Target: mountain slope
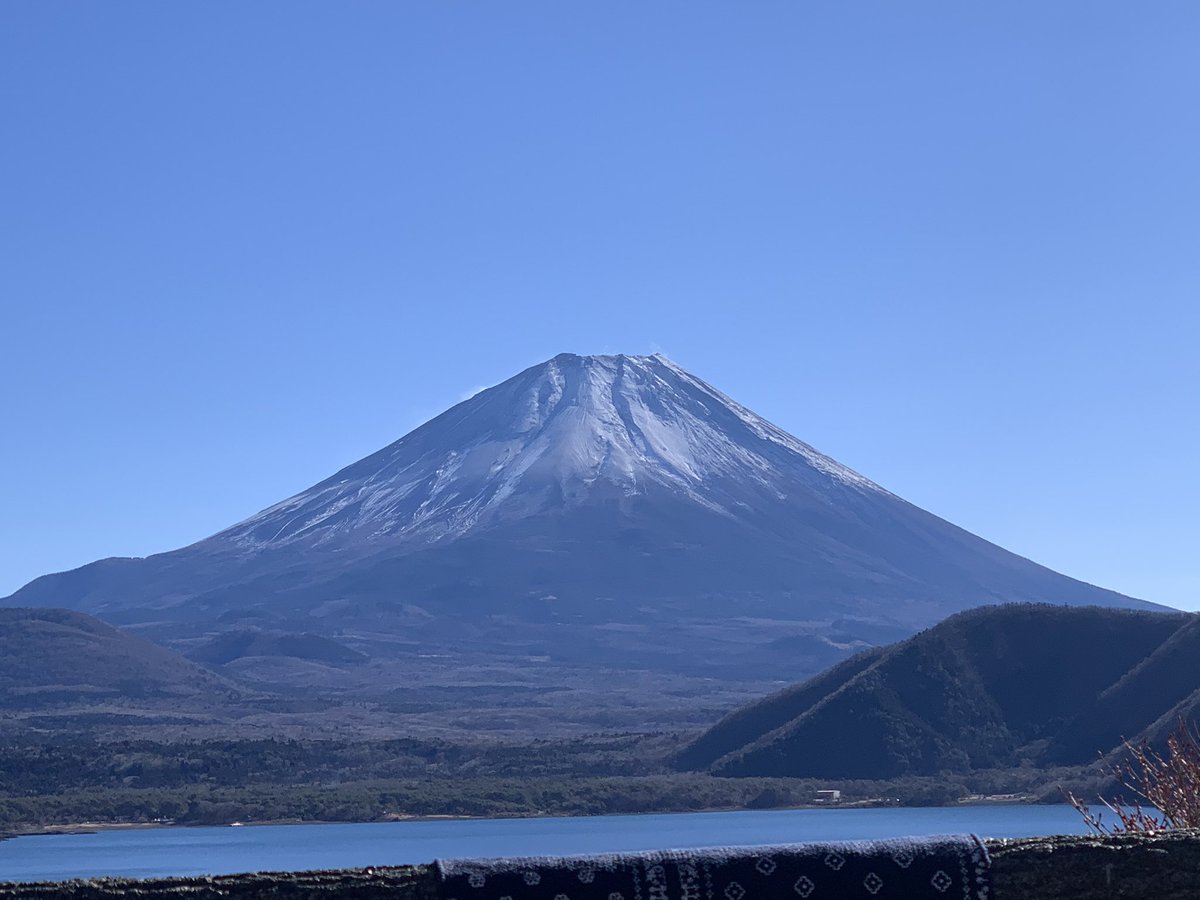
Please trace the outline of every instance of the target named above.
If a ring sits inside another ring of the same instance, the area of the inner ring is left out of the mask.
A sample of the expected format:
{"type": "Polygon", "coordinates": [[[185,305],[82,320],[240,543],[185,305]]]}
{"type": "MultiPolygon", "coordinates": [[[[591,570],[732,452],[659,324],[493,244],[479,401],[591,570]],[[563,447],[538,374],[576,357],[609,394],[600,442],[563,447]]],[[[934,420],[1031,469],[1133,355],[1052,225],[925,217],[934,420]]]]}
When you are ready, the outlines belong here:
{"type": "Polygon", "coordinates": [[[0,710],[45,709],[56,704],[83,704],[95,708],[108,704],[181,708],[201,707],[242,697],[242,690],[229,681],[156,644],[128,634],[87,615],[64,609],[0,609],[0,710]]]}
{"type": "Polygon", "coordinates": [[[1200,616],[1193,616],[1152,653],[1082,708],[1073,721],[1049,742],[1043,757],[1053,763],[1088,757],[1112,747],[1152,727],[1157,719],[1168,713],[1169,728],[1173,728],[1177,719],[1195,705],[1200,697],[1200,680],[1197,663],[1200,658],[1200,616]]]}
{"type": "Polygon", "coordinates": [[[856,676],[879,660],[887,648],[871,648],[843,661],[809,680],[731,713],[686,746],[677,756],[675,762],[679,768],[687,770],[706,769],[722,758],[743,748],[750,738],[774,733],[808,711],[826,696],[838,690],[856,676]]]}
{"type": "Polygon", "coordinates": [[[680,754],[679,766],[736,776],[767,775],[880,778],[1027,763],[1058,765],[1087,764],[1120,743],[1122,737],[1133,738],[1200,688],[1200,670],[1179,664],[1182,649],[1195,646],[1197,616],[1012,604],[962,613],[906,641],[848,661],[805,684],[785,690],[727,717],[680,754]]]}
{"type": "Polygon", "coordinates": [[[333,665],[345,665],[364,661],[366,656],[327,638],[311,634],[276,634],[247,629],[227,631],[200,646],[193,648],[186,654],[189,659],[207,666],[218,667],[246,657],[287,657],[333,665]]]}
{"type": "MultiPolygon", "coordinates": [[[[406,684],[413,667],[451,682],[465,666],[503,665],[524,672],[534,658],[557,668],[554,677],[588,668],[655,670],[688,679],[716,678],[759,692],[771,678],[798,678],[889,635],[909,634],[965,607],[1015,600],[1130,607],[1150,605],[1066,577],[1006,551],[913,506],[769,423],[663,357],[562,355],[466,400],[387,447],[290,498],[190,547],[142,559],[111,559],[35,580],[2,603],[80,609],[186,649],[217,637],[239,616],[258,616],[276,632],[313,632],[379,659],[398,660],[395,678],[406,684]]],[[[342,673],[341,689],[370,691],[377,683],[349,684],[342,673]]]]}

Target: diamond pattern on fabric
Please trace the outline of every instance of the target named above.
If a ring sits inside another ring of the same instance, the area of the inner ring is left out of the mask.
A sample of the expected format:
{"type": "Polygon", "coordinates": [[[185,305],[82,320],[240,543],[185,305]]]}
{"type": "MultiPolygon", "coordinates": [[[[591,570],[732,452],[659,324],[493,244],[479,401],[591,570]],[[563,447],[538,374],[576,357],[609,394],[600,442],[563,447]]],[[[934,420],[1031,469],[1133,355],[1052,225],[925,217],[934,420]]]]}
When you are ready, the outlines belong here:
{"type": "Polygon", "coordinates": [[[719,848],[589,856],[480,860],[438,860],[443,900],[719,900],[743,900],[794,895],[802,900],[950,900],[991,900],[990,860],[981,841],[972,835],[883,841],[837,842],[742,848],[719,848]]]}

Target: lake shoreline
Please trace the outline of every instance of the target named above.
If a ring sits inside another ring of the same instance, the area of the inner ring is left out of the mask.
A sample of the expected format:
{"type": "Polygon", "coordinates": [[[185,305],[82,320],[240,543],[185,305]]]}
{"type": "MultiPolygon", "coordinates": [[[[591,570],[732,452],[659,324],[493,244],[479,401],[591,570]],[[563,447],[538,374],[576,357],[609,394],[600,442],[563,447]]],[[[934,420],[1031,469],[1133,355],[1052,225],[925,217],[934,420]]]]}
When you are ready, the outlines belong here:
{"type": "MultiPolygon", "coordinates": [[[[992,896],[1019,897],[1029,900],[1056,900],[1067,895],[1078,898],[1155,897],[1164,900],[1191,900],[1200,895],[1200,833],[1177,831],[1150,835],[1117,836],[1069,835],[983,840],[990,857],[988,876],[992,896]]],[[[69,894],[73,896],[90,897],[214,894],[227,897],[376,895],[417,900],[438,895],[438,873],[432,862],[391,866],[359,866],[328,870],[248,872],[203,876],[162,876],[149,880],[133,876],[76,878],[65,892],[63,880],[0,882],[0,899],[69,894]]]]}
{"type": "Polygon", "coordinates": [[[1085,825],[1074,810],[1064,805],[995,803],[936,807],[825,808],[719,811],[702,813],[497,819],[461,818],[404,822],[405,828],[388,828],[384,822],[323,824],[308,823],[306,827],[174,827],[164,824],[77,823],[93,833],[26,835],[32,840],[0,843],[0,882],[28,882],[115,878],[178,878],[234,875],[247,872],[310,872],[419,865],[436,859],[507,858],[536,855],[569,856],[722,846],[761,846],[813,842],[888,839],[905,835],[975,834],[985,838],[1015,838],[1053,834],[1085,834],[1085,825]]]}
{"type": "Polygon", "coordinates": [[[837,810],[958,808],[976,806],[1042,805],[1031,795],[995,795],[964,798],[958,802],[935,807],[921,806],[908,806],[881,801],[868,800],[829,804],[806,804],[754,809],[743,806],[719,806],[685,811],[673,810],[649,810],[588,815],[535,810],[524,814],[516,813],[495,816],[447,814],[393,814],[377,819],[348,821],[292,818],[220,823],[181,823],[173,821],[146,822],[132,821],[82,822],[22,827],[9,826],[9,830],[0,833],[0,841],[29,836],[79,835],[116,831],[209,828],[249,828],[269,826],[356,825],[417,822],[460,821],[492,821],[538,819],[603,819],[607,818],[741,812],[763,813],[797,811],[837,810]]]}

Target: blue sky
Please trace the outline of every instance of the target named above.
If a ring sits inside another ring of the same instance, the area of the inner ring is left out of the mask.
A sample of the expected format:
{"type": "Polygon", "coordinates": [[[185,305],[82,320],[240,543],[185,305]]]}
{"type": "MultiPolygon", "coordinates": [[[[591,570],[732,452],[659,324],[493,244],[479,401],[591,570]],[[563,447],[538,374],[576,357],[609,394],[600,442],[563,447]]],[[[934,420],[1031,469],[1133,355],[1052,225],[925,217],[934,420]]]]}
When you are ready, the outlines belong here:
{"type": "Polygon", "coordinates": [[[805,3],[620,2],[61,2],[10,0],[0,6],[0,310],[0,470],[5,473],[5,512],[0,522],[0,596],[38,575],[111,555],[145,555],[194,541],[332,473],[472,392],[559,352],[662,352],[800,437],[921,506],[1064,573],[1151,600],[1200,609],[1198,414],[1200,319],[1200,7],[1191,2],[805,3]]]}

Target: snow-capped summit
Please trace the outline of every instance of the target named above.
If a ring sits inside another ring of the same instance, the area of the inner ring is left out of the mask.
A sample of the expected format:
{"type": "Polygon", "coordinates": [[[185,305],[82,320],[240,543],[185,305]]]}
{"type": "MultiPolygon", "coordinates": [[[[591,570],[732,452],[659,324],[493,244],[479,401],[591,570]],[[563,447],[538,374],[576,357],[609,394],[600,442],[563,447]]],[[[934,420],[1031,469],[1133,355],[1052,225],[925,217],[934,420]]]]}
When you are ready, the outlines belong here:
{"type": "Polygon", "coordinates": [[[783,500],[800,485],[818,494],[848,488],[870,493],[883,489],[759,417],[662,356],[581,356],[563,353],[461,403],[387,447],[217,536],[248,548],[274,547],[294,542],[323,544],[354,540],[441,540],[461,536],[481,525],[616,496],[630,497],[658,490],[675,493],[714,512],[736,517],[765,497],[783,500]]]}

